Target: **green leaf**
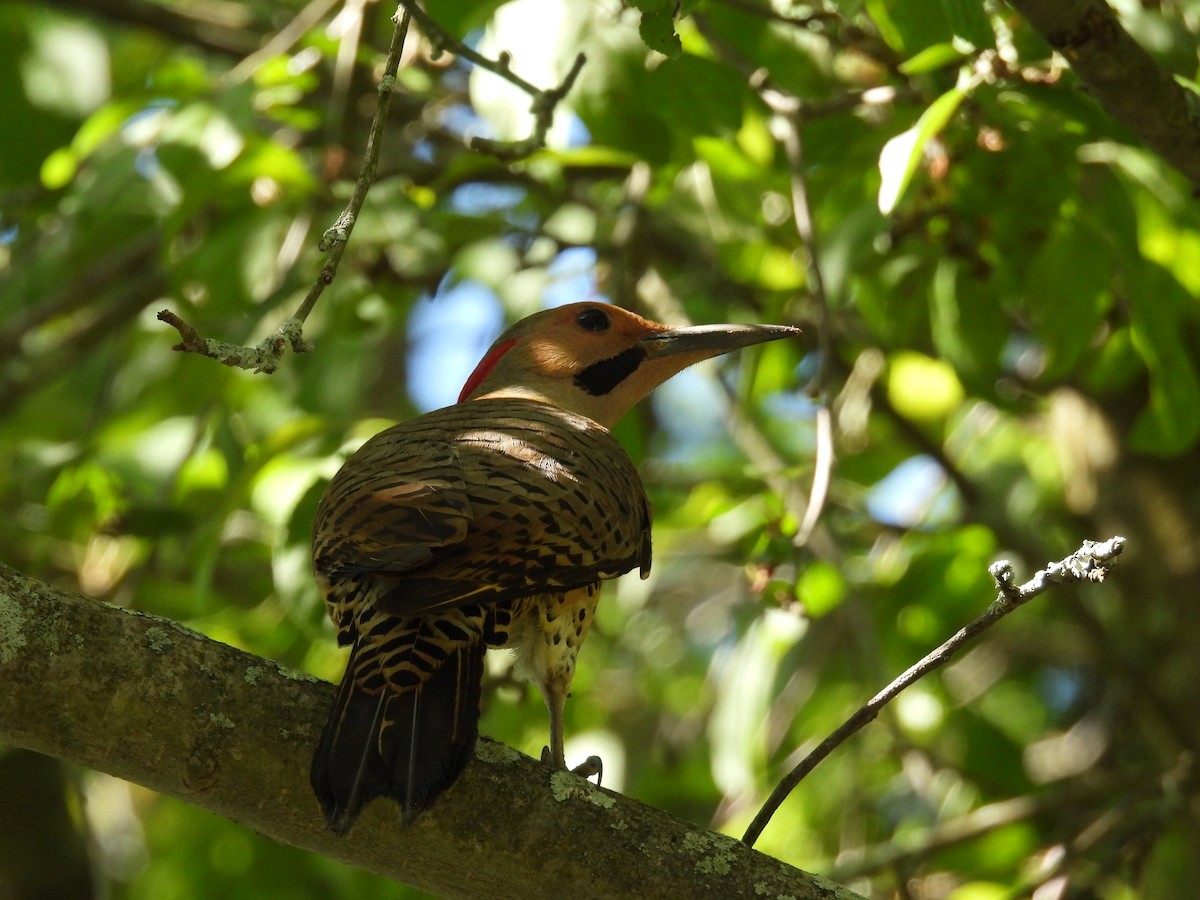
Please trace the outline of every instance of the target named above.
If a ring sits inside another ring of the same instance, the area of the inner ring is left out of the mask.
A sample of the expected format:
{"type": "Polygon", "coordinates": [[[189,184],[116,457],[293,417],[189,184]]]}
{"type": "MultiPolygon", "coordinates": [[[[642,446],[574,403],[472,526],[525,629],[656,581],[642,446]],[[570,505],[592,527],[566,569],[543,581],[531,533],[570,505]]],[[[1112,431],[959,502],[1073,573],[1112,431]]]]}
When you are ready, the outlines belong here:
{"type": "Polygon", "coordinates": [[[1159,898],[1180,897],[1188,895],[1200,879],[1200,858],[1193,835],[1185,825],[1177,824],[1164,830],[1155,840],[1141,871],[1139,896],[1147,898],[1159,898]]]}
{"type": "Polygon", "coordinates": [[[1174,79],[1178,84],[1198,96],[1200,96],[1200,84],[1193,80],[1178,74],[1174,74],[1174,79]]]}
{"type": "Polygon", "coordinates": [[[899,65],[899,71],[903,74],[910,76],[925,74],[962,62],[966,55],[951,43],[947,42],[933,45],[922,50],[909,59],[899,65]]]}
{"type": "Polygon", "coordinates": [[[930,288],[930,326],[932,339],[941,356],[951,363],[960,374],[989,380],[999,368],[1000,357],[1008,332],[1002,311],[993,292],[989,291],[976,279],[961,275],[959,263],[949,258],[938,263],[930,288]]]}
{"type": "Polygon", "coordinates": [[[982,0],[940,0],[940,4],[954,35],[967,41],[977,49],[995,49],[995,35],[989,18],[983,7],[982,0]]]}
{"type": "Polygon", "coordinates": [[[1079,216],[1058,221],[1042,245],[1030,266],[1026,291],[1027,305],[1036,335],[1046,349],[1047,358],[1044,376],[1047,380],[1059,379],[1074,368],[1112,304],[1111,280],[1113,267],[1112,255],[1101,238],[1079,216]]]}
{"type": "Polygon", "coordinates": [[[731,275],[748,284],[756,284],[766,289],[776,291],[792,291],[800,289],[806,282],[805,271],[792,250],[762,240],[740,243],[727,243],[720,246],[721,260],[728,268],[731,275]]]}
{"type": "Polygon", "coordinates": [[[815,561],[805,568],[798,579],[796,587],[796,595],[803,603],[807,614],[813,618],[820,618],[840,606],[846,595],[847,589],[845,578],[836,567],[821,561],[815,561]]]}
{"type": "Polygon", "coordinates": [[[964,390],[953,368],[942,361],[909,350],[896,355],[890,362],[887,383],[887,392],[890,404],[907,418],[921,422],[942,420],[957,408],[964,398],[964,390]]]}
{"type": "Polygon", "coordinates": [[[960,88],[954,88],[937,98],[924,112],[913,127],[887,141],[880,154],[879,165],[882,179],[878,195],[879,210],[886,215],[894,211],[908,188],[922,159],[927,145],[947,124],[966,94],[960,88]]]}
{"type": "Polygon", "coordinates": [[[888,5],[880,0],[866,0],[864,7],[874,24],[880,35],[888,45],[894,49],[902,49],[904,42],[901,30],[893,19],[888,5]]]}
{"type": "Polygon", "coordinates": [[[504,4],[504,0],[438,0],[436,8],[436,18],[441,27],[452,35],[461,36],[473,29],[480,28],[487,24],[494,12],[504,4]]]}
{"type": "Polygon", "coordinates": [[[68,148],[59,148],[46,157],[41,170],[41,183],[49,190],[57,190],[64,187],[72,181],[77,171],[79,161],[73,151],[68,148]]]}
{"type": "Polygon", "coordinates": [[[640,11],[641,15],[639,34],[646,46],[669,57],[678,57],[682,52],[682,45],[675,28],[675,15],[677,6],[674,0],[632,0],[631,5],[640,11]]]}
{"type": "Polygon", "coordinates": [[[1138,451],[1165,456],[1176,454],[1193,445],[1200,434],[1200,385],[1193,356],[1184,343],[1185,329],[1183,319],[1192,299],[1167,270],[1147,261],[1133,276],[1134,288],[1129,304],[1134,345],[1150,373],[1150,402],[1135,424],[1130,437],[1131,446],[1138,451]]]}

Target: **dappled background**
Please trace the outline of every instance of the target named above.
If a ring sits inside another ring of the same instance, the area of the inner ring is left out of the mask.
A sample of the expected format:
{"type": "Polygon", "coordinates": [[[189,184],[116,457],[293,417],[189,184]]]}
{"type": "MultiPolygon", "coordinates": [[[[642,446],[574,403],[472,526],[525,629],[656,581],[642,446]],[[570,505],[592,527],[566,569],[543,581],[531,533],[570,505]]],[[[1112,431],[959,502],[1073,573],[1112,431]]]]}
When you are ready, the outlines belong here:
{"type": "MultiPolygon", "coordinates": [[[[548,305],[600,297],[668,322],[760,321],[801,325],[806,335],[695,368],[663,387],[616,429],[642,471],[657,513],[654,574],[608,585],[568,703],[568,760],[599,752],[607,786],[736,837],[789,766],[887,681],[985,608],[995,594],[986,567],[1008,556],[1022,578],[1088,539],[1124,533],[1130,545],[1114,580],[1047,594],[1009,618],[945,671],[917,685],[811,775],[777,813],[759,849],[878,897],[1185,896],[1200,879],[1194,754],[1199,735],[1197,623],[1200,228],[1191,186],[1107,119],[1048,46],[1008,7],[962,1],[792,4],[752,0],[683,3],[683,20],[610,2],[442,0],[429,9],[444,31],[544,89],[560,84],[580,50],[588,59],[539,151],[511,161],[471,150],[472,138],[525,139],[531,98],[413,30],[405,50],[377,177],[338,274],[305,324],[313,352],[287,356],[270,376],[171,351],[178,335],[154,316],[168,307],[208,336],[252,344],[289,317],[323,263],[315,244],[346,202],[357,176],[394,6],[359,1],[107,2],[0,4],[0,562],[102,600],[176,619],[214,638],[334,681],[345,664],[310,578],[308,536],[318,494],[349,451],[384,426],[453,401],[475,361],[506,323],[548,305]],[[820,452],[823,419],[837,459],[820,452]]],[[[124,898],[414,896],[411,890],[268,841],[211,814],[100,774],[0,749],[0,897],[22,863],[62,879],[56,895],[124,898]]],[[[535,755],[546,739],[545,710],[494,653],[481,730],[535,755]]],[[[1123,3],[1124,24],[1177,76],[1195,78],[1198,18],[1186,5],[1123,3]]]]}

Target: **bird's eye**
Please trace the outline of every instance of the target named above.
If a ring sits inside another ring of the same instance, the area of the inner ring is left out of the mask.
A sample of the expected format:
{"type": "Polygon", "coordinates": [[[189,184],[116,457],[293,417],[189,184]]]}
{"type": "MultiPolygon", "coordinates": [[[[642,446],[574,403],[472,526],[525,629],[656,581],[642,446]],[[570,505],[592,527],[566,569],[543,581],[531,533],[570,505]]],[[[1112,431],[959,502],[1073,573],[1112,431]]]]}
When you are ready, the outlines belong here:
{"type": "Polygon", "coordinates": [[[585,330],[592,332],[600,332],[608,330],[611,324],[609,314],[598,308],[588,308],[581,312],[577,317],[576,321],[579,326],[585,330]]]}

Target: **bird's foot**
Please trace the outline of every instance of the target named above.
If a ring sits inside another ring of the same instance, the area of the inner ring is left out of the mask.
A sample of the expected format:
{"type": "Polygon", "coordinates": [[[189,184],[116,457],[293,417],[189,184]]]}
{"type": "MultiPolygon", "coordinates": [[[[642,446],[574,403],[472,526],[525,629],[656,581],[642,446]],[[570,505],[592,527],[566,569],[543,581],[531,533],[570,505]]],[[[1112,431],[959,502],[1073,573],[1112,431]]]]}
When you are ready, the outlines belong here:
{"type": "Polygon", "coordinates": [[[591,755],[586,758],[584,762],[578,765],[570,771],[585,778],[589,778],[595,775],[597,787],[601,784],[603,769],[603,764],[601,758],[596,755],[591,755]]]}
{"type": "MultiPolygon", "coordinates": [[[[602,759],[596,755],[590,755],[580,764],[568,770],[587,779],[595,775],[597,787],[601,783],[603,768],[602,759]]],[[[556,759],[554,754],[549,747],[544,746],[541,755],[541,762],[546,765],[566,770],[565,759],[561,758],[556,759]]]]}

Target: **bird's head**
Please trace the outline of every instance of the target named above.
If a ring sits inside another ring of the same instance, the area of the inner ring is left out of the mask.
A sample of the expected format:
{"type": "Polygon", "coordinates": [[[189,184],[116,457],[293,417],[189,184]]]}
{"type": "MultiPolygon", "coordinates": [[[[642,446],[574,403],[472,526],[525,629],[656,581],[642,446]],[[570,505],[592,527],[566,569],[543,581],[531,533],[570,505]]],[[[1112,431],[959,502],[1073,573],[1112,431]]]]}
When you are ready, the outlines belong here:
{"type": "Polygon", "coordinates": [[[520,320],[499,337],[470,376],[460,396],[460,402],[491,396],[535,396],[611,427],[633,405],[673,375],[694,363],[746,346],[799,334],[797,327],[770,325],[715,325],[675,328],[652,322],[622,308],[598,302],[582,302],[543,311],[520,320]]]}

